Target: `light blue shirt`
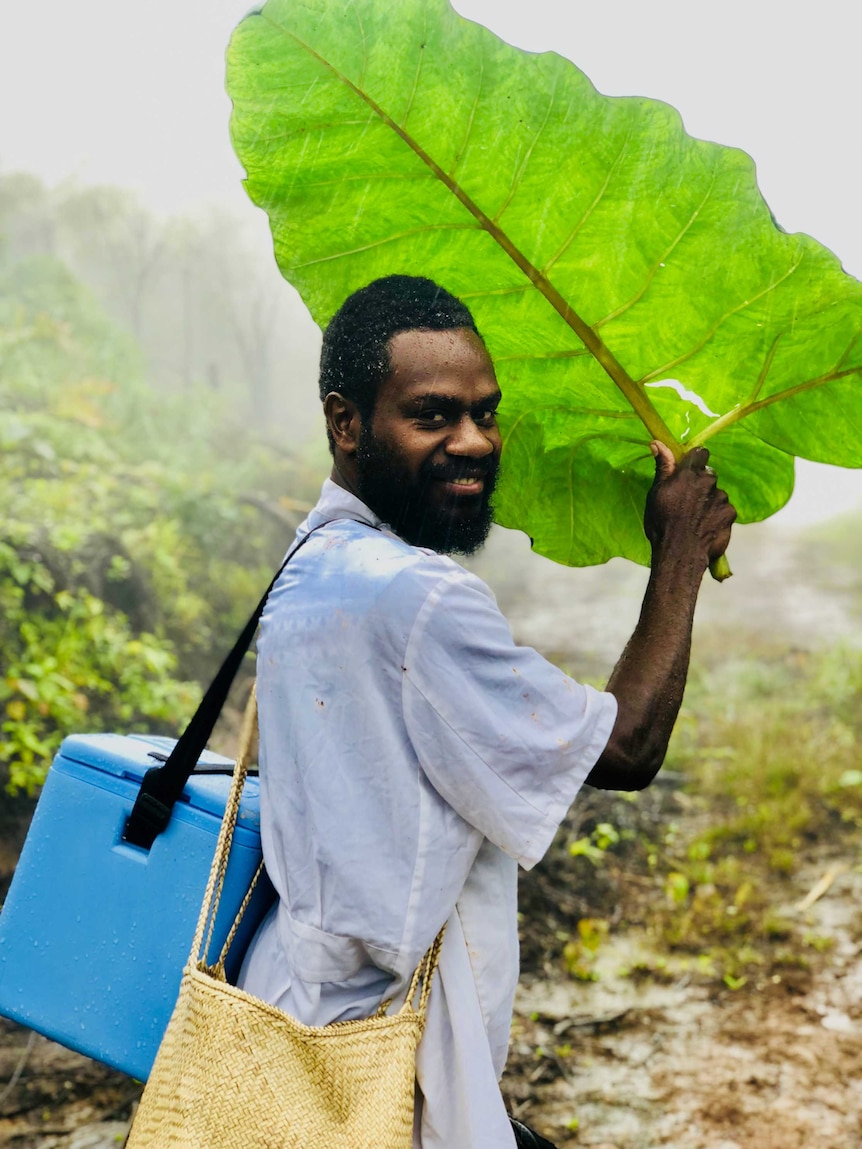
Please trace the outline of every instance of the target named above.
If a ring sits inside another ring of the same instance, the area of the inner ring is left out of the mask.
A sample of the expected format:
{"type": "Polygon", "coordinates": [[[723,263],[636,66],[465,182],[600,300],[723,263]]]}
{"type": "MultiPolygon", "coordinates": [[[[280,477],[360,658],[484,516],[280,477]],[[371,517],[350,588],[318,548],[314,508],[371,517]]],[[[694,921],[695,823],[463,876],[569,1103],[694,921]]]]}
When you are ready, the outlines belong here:
{"type": "Polygon", "coordinates": [[[542,856],[584,780],[607,743],[617,714],[614,696],[577,683],[530,648],[517,646],[488,586],[448,557],[406,544],[356,498],[327,479],[317,505],[297,534],[317,531],[284,571],[266,605],[258,645],[258,690],[261,738],[262,833],[266,866],[280,899],[253,941],[240,979],[245,988],[310,1025],[369,1015],[385,997],[402,998],[411,974],[444,922],[449,923],[417,1060],[418,1100],[414,1144],[419,1149],[499,1149],[513,1142],[497,1083],[505,1062],[518,969],[516,864],[529,868],[542,856]]]}

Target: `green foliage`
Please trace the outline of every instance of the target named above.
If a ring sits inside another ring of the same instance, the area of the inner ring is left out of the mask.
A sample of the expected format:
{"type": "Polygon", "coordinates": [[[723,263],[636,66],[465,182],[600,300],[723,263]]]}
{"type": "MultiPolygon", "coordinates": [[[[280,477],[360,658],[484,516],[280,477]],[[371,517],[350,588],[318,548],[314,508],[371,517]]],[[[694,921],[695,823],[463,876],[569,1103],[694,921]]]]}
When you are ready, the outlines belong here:
{"type": "Polygon", "coordinates": [[[695,669],[669,756],[670,767],[685,772],[688,800],[703,826],[693,833],[667,832],[661,842],[645,841],[642,848],[655,858],[654,867],[663,884],[664,897],[654,904],[649,916],[657,938],[675,953],[707,956],[713,971],[732,988],[741,988],[741,979],[755,971],[803,969],[828,946],[781,913],[780,906],[789,900],[788,878],[795,874],[803,849],[818,841],[849,842],[862,830],[862,786],[856,785],[857,741],[862,695],[862,651],[841,647],[816,653],[780,652],[750,645],[743,657],[728,659],[702,651],[702,664],[695,669]],[[836,713],[837,702],[847,716],[836,713]]]}
{"type": "Polygon", "coordinates": [[[789,236],[776,226],[756,186],[753,162],[744,153],[688,137],[675,110],[652,100],[603,98],[577,68],[557,55],[523,53],[455,14],[447,0],[403,0],[396,20],[384,0],[273,0],[239,24],[228,51],[228,90],[234,104],[232,132],[250,196],[270,217],[278,264],[322,325],[349,292],[381,274],[422,271],[468,301],[495,361],[502,384],[506,466],[496,509],[500,522],[527,531],[541,552],[570,565],[596,563],[615,555],[648,560],[640,516],[653,469],[646,443],[657,436],[676,451],[708,442],[722,482],[745,522],[763,519],[783,505],[793,489],[793,455],[850,466],[862,466],[862,438],[858,386],[862,363],[862,286],[845,274],[835,256],[804,235],[789,236]]]}
{"type": "Polygon", "coordinates": [[[94,299],[64,265],[47,256],[34,256],[0,269],[0,360],[6,396],[21,403],[44,401],[58,383],[68,385],[86,380],[141,379],[140,355],[132,339],[117,329],[106,317],[94,299]]]}
{"type": "Polygon", "coordinates": [[[318,343],[313,325],[252,230],[252,220],[240,222],[220,210],[196,211],[189,217],[162,217],[151,212],[131,190],[108,186],[85,186],[72,179],[50,188],[30,174],[15,172],[0,174],[0,269],[42,258],[65,266],[79,284],[84,284],[109,320],[133,338],[135,359],[145,362],[147,386],[169,400],[179,392],[187,396],[203,380],[221,408],[228,404],[239,421],[253,425],[261,436],[274,443],[287,433],[295,442],[310,432],[319,408],[313,381],[318,343]]]}
{"type": "Polygon", "coordinates": [[[600,864],[604,859],[606,851],[620,842],[620,835],[611,823],[603,822],[593,828],[589,836],[580,838],[569,845],[569,852],[572,857],[585,857],[595,864],[600,864]]]}
{"type": "Polygon", "coordinates": [[[595,918],[583,918],[578,921],[575,935],[566,942],[563,951],[563,958],[566,969],[570,976],[577,980],[586,981],[597,981],[594,965],[600,949],[608,937],[610,928],[607,920],[595,918]]]}
{"type": "Polygon", "coordinates": [[[196,685],[180,683],[173,677],[177,661],[169,643],[146,634],[135,635],[123,613],[108,609],[102,600],[83,589],[55,591],[50,571],[39,561],[23,562],[13,547],[0,544],[0,637],[5,652],[4,679],[0,680],[0,705],[5,705],[5,720],[0,725],[0,762],[8,764],[8,789],[33,791],[64,734],[83,728],[125,730],[131,727],[174,731],[197,699],[196,685]]]}
{"type": "Polygon", "coordinates": [[[242,496],[244,491],[265,499],[287,483],[284,466],[251,445],[212,396],[193,392],[165,400],[145,385],[137,344],[109,321],[89,293],[64,266],[43,256],[7,266],[0,277],[0,404],[8,412],[0,425],[0,497],[4,510],[0,541],[0,766],[12,791],[37,787],[61,738],[70,731],[147,729],[176,734],[191,713],[202,683],[211,676],[267,583],[289,531],[285,524],[276,532],[242,496]]]}
{"type": "MultiPolygon", "coordinates": [[[[742,993],[803,984],[828,954],[833,921],[842,917],[819,903],[806,910],[802,903],[828,871],[838,880],[844,868],[855,869],[862,837],[862,774],[857,753],[862,726],[862,648],[842,644],[811,651],[789,648],[785,641],[747,633],[744,651],[729,632],[699,631],[686,696],[664,768],[653,786],[634,795],[582,790],[548,854],[521,883],[523,969],[538,976],[553,966],[569,968],[576,977],[623,973],[670,982],[692,978],[742,993]],[[608,918],[612,929],[593,962],[583,949],[576,922],[608,918]]],[[[837,880],[824,896],[846,906],[847,886],[837,880]]]]}

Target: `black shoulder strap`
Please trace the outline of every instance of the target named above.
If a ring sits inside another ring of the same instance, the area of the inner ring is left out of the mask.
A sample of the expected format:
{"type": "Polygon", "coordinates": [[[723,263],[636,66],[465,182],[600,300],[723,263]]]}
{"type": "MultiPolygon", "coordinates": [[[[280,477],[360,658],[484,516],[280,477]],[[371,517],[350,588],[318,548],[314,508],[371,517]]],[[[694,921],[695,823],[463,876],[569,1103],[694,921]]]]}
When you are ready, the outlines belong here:
{"type": "Polygon", "coordinates": [[[233,681],[255,633],[269,595],[287,564],[316,531],[327,524],[322,524],[306,534],[288,554],[207,690],[198,708],[164,765],[151,768],[145,773],[139,793],[124,829],[122,840],[149,850],[157,835],[167,827],[174,804],[178,800],[204,749],[222,709],[233,681]]]}

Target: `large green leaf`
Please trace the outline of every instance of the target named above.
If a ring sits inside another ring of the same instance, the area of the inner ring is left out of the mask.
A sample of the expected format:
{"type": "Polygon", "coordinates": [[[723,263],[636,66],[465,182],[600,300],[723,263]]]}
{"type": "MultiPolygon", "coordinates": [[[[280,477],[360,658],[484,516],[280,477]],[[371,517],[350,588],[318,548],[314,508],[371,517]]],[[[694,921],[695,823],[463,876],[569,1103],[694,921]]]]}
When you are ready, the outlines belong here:
{"type": "Polygon", "coordinates": [[[709,442],[713,462],[743,521],[764,519],[785,503],[793,488],[793,456],[862,467],[862,285],[846,275],[833,254],[805,235],[787,235],[775,225],[756,185],[753,161],[740,151],[690,138],[673,108],[653,100],[603,97],[574,65],[553,53],[535,55],[512,48],[437,0],[271,0],[238,26],[228,50],[228,90],[234,105],[231,136],[247,174],[247,192],[269,214],[279,266],[323,326],[348,293],[380,275],[398,272],[430,275],[470,304],[496,365],[503,391],[504,471],[497,507],[498,521],[528,531],[538,551],[572,565],[599,563],[616,554],[647,561],[640,516],[652,469],[647,443],[659,436],[679,454],[692,445],[709,442]]]}

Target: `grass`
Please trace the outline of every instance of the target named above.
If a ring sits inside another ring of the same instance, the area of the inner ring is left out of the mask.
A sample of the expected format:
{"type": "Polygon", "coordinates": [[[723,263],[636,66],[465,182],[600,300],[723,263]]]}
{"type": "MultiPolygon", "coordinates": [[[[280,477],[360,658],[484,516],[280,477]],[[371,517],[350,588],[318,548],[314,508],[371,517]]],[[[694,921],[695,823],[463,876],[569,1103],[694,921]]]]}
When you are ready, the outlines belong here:
{"type": "Polygon", "coordinates": [[[656,866],[665,872],[665,898],[652,909],[651,922],[656,937],[670,950],[709,954],[721,978],[729,983],[757,969],[806,965],[827,947],[775,907],[792,899],[790,879],[813,849],[829,845],[850,850],[849,840],[862,828],[862,776],[857,769],[862,681],[862,652],[844,647],[813,653],[765,648],[747,650],[745,658],[728,661],[701,653],[669,755],[669,765],[684,776],[684,792],[692,801],[685,831],[666,836],[656,866]]]}
{"type": "MultiPolygon", "coordinates": [[[[715,633],[698,649],[683,707],[667,758],[666,781],[641,794],[621,797],[591,796],[577,805],[535,882],[547,884],[544,901],[553,919],[544,958],[563,966],[574,978],[593,979],[596,953],[613,931],[635,925],[647,931],[654,956],[631,971],[635,975],[665,979],[685,972],[735,989],[804,974],[829,952],[830,940],[812,933],[804,918],[787,910],[799,897],[799,885],[793,881],[803,863],[816,855],[852,856],[862,830],[862,771],[857,747],[862,719],[862,651],[845,646],[810,653],[759,640],[747,642],[744,653],[727,658],[732,642],[715,633]],[[580,902],[554,914],[554,901],[564,907],[563,889],[580,889],[580,902]]],[[[527,954],[535,956],[536,939],[532,937],[527,954]]]]}

